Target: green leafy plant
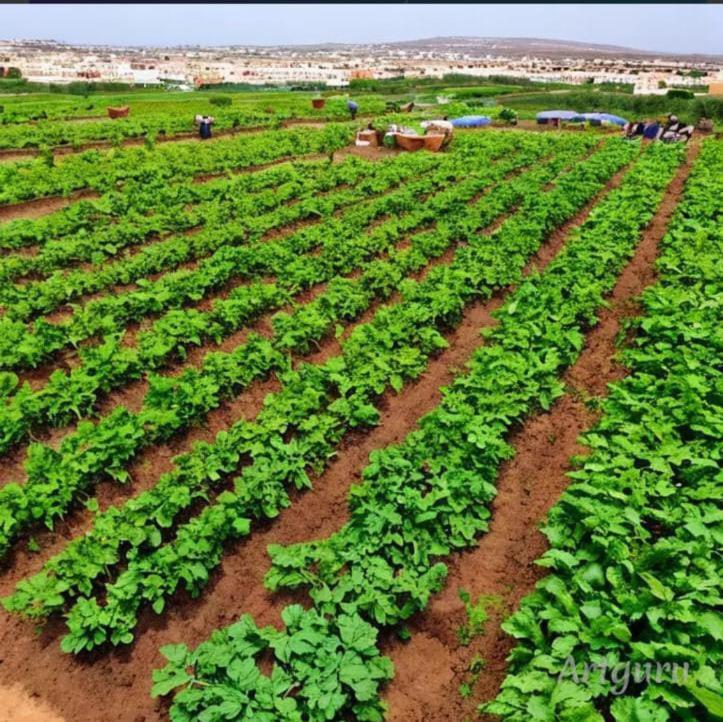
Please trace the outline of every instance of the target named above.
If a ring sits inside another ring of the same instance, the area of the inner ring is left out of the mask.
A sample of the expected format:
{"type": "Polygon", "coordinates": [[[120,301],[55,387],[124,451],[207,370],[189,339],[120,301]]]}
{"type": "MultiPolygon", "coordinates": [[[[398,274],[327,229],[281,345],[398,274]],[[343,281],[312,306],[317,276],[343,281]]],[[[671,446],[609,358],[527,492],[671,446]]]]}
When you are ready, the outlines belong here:
{"type": "MultiPolygon", "coordinates": [[[[398,626],[427,605],[431,595],[442,587],[447,569],[439,558],[471,545],[488,528],[488,506],[495,493],[493,482],[500,463],[513,453],[503,436],[533,408],[545,408],[565,390],[557,375],[581,353],[584,327],[593,321],[654,210],[682,155],[681,149],[662,146],[648,149],[617,190],[610,193],[543,273],[524,280],[498,312],[499,324],[472,358],[467,371],[445,390],[442,403],[400,444],[373,453],[360,484],[350,490],[350,519],[341,529],[326,539],[269,548],[273,564],[265,580],[269,589],[308,587],[315,611],[330,619],[352,613],[378,628],[398,626]]],[[[418,334],[424,308],[435,308],[439,314],[455,309],[449,287],[445,287],[446,302],[438,295],[449,272],[432,273],[406,297],[423,301],[413,314],[418,334]]],[[[499,244],[471,245],[469,253],[458,258],[473,277],[489,279],[494,264],[487,253],[499,250],[500,263],[509,263],[509,253],[500,240],[515,227],[512,223],[497,230],[499,244]]],[[[461,288],[469,288],[470,277],[460,277],[461,288]]],[[[529,229],[515,238],[530,239],[529,229]]],[[[342,707],[338,716],[351,713],[342,707]]],[[[550,203],[541,206],[551,212],[550,203]]]]}
{"type": "Polygon", "coordinates": [[[658,282],[642,296],[643,316],[635,322],[636,336],[622,357],[631,374],[611,387],[599,423],[583,437],[591,453],[580,460],[569,488],[550,513],[544,531],[552,548],[537,562],[551,571],[502,627],[518,641],[500,695],[482,709],[511,722],[527,721],[532,709],[539,719],[690,720],[717,719],[722,713],[719,674],[721,660],[720,571],[714,548],[723,517],[719,506],[721,397],[720,336],[723,283],[719,265],[723,246],[720,230],[723,190],[723,145],[706,141],[686,185],[684,196],[661,244],[658,282]],[[577,671],[587,664],[632,665],[632,679],[619,686],[612,675],[562,675],[570,661],[577,671]],[[687,680],[672,676],[671,664],[685,665],[687,680]]]}
{"type": "Polygon", "coordinates": [[[461,646],[468,646],[474,638],[483,635],[486,622],[488,621],[488,610],[490,606],[501,606],[501,599],[497,597],[489,595],[480,595],[475,603],[473,601],[470,593],[463,589],[459,589],[458,594],[461,601],[463,602],[467,618],[464,624],[457,628],[457,639],[461,646]]]}
{"type": "Polygon", "coordinates": [[[472,659],[468,666],[467,674],[465,680],[460,686],[458,692],[464,699],[472,697],[475,685],[486,666],[486,660],[479,655],[475,655],[472,659]]]}

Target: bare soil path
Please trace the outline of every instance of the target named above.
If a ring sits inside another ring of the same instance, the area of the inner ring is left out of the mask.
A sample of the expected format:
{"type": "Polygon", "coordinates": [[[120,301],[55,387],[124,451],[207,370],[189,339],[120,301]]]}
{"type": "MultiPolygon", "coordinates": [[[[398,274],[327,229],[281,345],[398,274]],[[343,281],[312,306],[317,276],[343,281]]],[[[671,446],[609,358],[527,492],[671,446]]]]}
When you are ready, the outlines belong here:
{"type": "Polygon", "coordinates": [[[94,199],[99,197],[98,193],[89,189],[85,189],[71,194],[65,197],[55,196],[35,199],[15,204],[0,206],[0,223],[21,219],[34,219],[60,210],[82,199],[94,199]]]}

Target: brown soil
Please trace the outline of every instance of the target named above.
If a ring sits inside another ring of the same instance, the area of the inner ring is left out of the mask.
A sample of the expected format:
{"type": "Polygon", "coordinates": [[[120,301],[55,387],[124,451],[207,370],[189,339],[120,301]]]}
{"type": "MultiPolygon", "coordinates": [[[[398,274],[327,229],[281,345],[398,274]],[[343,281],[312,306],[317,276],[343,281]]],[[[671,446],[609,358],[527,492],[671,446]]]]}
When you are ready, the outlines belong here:
{"type": "Polygon", "coordinates": [[[37,153],[36,151],[18,150],[11,149],[9,150],[0,150],[0,163],[13,163],[32,159],[37,153]]]}
{"type": "Polygon", "coordinates": [[[20,219],[34,219],[62,209],[81,199],[91,199],[98,198],[100,194],[85,188],[66,197],[55,197],[41,198],[10,205],[0,206],[0,223],[20,219]]]}
{"type": "Polygon", "coordinates": [[[0,722],[64,722],[62,718],[42,702],[37,699],[37,695],[31,696],[18,683],[9,687],[0,686],[0,722]]]}
{"type": "Polygon", "coordinates": [[[546,540],[537,528],[569,483],[570,457],[585,452],[576,439],[595,422],[595,415],[585,404],[583,399],[606,394],[608,384],[623,377],[626,371],[617,361],[616,339],[623,320],[636,312],[635,298],[655,280],[654,264],[659,243],[680,196],[689,168],[699,148],[691,146],[686,164],[681,167],[669,187],[655,219],[645,231],[634,257],[620,276],[597,325],[587,335],[585,348],[578,360],[564,376],[571,392],[557,401],[549,411],[533,415],[510,439],[517,452],[514,459],[502,465],[497,482],[498,493],[493,503],[491,527],[474,549],[452,557],[446,587],[410,625],[412,639],[406,644],[392,640],[387,650],[401,674],[390,685],[387,692],[391,722],[453,722],[476,717],[476,704],[494,698],[506,672],[506,658],[514,643],[500,628],[500,623],[518,606],[521,599],[546,572],[533,563],[547,548],[546,540]],[[488,608],[489,618],[484,634],[467,647],[459,645],[456,631],[465,621],[465,611],[457,593],[462,589],[469,591],[474,599],[483,594],[497,601],[488,608]],[[477,654],[487,662],[468,700],[459,695],[460,684],[470,681],[469,664],[477,654]]]}
{"type": "Polygon", "coordinates": [[[392,157],[402,152],[398,149],[391,149],[384,147],[358,146],[349,146],[338,151],[334,154],[335,162],[351,155],[360,157],[369,160],[379,160],[385,158],[392,157]]]}

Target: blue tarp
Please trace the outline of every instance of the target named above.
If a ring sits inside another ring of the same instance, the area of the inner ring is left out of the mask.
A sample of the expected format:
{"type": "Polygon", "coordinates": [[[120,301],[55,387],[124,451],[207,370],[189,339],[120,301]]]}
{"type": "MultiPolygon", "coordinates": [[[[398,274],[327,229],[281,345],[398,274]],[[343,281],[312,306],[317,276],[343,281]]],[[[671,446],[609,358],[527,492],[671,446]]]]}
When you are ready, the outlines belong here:
{"type": "Polygon", "coordinates": [[[543,120],[552,120],[557,119],[572,122],[579,122],[594,121],[612,123],[618,125],[623,126],[629,121],[616,115],[605,113],[592,112],[586,113],[578,113],[577,111],[561,110],[551,110],[538,113],[536,117],[538,121],[543,120]]]}
{"type": "Polygon", "coordinates": [[[603,122],[607,122],[622,126],[626,125],[629,122],[625,119],[615,115],[606,113],[584,113],[583,115],[586,120],[597,120],[603,122]]]}
{"type": "Polygon", "coordinates": [[[479,127],[491,124],[491,117],[470,115],[457,118],[451,120],[452,125],[455,127],[462,128],[479,127]]]}
{"type": "Polygon", "coordinates": [[[544,111],[537,114],[536,117],[539,120],[550,120],[554,119],[569,120],[581,115],[577,111],[565,110],[551,110],[549,111],[544,111]]]}

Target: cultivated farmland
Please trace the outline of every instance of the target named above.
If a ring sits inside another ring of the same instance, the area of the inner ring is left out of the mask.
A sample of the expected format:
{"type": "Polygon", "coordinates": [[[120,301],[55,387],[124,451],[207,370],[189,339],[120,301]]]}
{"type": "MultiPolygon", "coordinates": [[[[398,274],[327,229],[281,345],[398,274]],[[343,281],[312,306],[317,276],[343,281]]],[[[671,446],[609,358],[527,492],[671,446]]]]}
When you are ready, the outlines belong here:
{"type": "MultiPolygon", "coordinates": [[[[251,722],[533,720],[648,721],[716,719],[720,711],[720,527],[723,311],[723,143],[713,136],[684,145],[645,144],[601,132],[488,129],[457,133],[448,149],[438,154],[352,148],[353,129],[333,102],[320,114],[290,94],[272,110],[256,102],[219,111],[219,136],[203,143],[186,137],[176,115],[196,109],[191,101],[158,102],[126,125],[88,117],[82,103],[18,104],[0,137],[7,156],[0,166],[0,587],[0,690],[8,706],[39,703],[36,718],[72,722],[240,721],[251,722]],[[587,665],[623,665],[686,664],[686,677],[629,681],[580,672],[587,665]]],[[[372,97],[364,110],[380,117],[385,103],[372,97]]]]}

